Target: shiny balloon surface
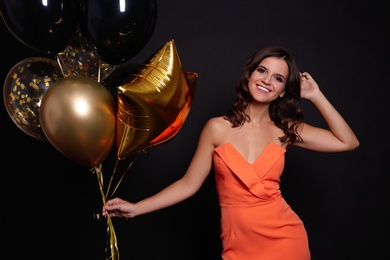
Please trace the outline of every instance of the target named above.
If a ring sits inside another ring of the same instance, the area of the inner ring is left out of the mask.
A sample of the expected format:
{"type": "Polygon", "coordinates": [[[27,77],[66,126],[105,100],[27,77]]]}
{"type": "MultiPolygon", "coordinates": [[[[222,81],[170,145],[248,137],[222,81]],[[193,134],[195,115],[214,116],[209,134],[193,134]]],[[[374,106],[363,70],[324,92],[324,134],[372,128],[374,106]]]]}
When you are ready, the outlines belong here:
{"type": "Polygon", "coordinates": [[[120,160],[135,152],[149,147],[158,145],[168,141],[176,135],[183,125],[188,114],[194,97],[197,78],[197,74],[193,72],[187,73],[183,70],[177,50],[173,40],[168,42],[149,59],[128,77],[124,81],[118,88],[118,95],[117,99],[118,105],[117,118],[116,137],[117,155],[120,160]]]}
{"type": "Polygon", "coordinates": [[[111,150],[115,139],[116,104],[109,91],[101,84],[91,78],[80,76],[71,76],[58,80],[46,93],[42,99],[40,120],[44,133],[52,145],[64,155],[75,162],[90,167],[95,166],[103,162],[111,150]]]}
{"type": "Polygon", "coordinates": [[[76,31],[77,25],[74,1],[70,0],[49,0],[45,1],[29,0],[2,0],[0,3],[0,8],[3,20],[10,31],[17,39],[27,46],[37,51],[48,54],[52,54],[53,57],[67,46],[69,41],[76,31]]]}
{"type": "Polygon", "coordinates": [[[100,59],[109,64],[114,65],[122,64],[137,54],[146,44],[149,40],[154,30],[157,20],[157,5],[156,0],[132,0],[114,1],[110,0],[90,1],[81,1],[80,22],[81,31],[93,47],[100,59]]]}
{"type": "Polygon", "coordinates": [[[9,71],[4,83],[3,90],[3,95],[5,106],[9,115],[15,124],[25,133],[41,141],[47,141],[46,137],[41,127],[40,120],[40,109],[42,97],[46,92],[58,79],[62,78],[62,74],[57,62],[52,59],[41,57],[33,57],[22,60],[18,63],[9,71]]]}

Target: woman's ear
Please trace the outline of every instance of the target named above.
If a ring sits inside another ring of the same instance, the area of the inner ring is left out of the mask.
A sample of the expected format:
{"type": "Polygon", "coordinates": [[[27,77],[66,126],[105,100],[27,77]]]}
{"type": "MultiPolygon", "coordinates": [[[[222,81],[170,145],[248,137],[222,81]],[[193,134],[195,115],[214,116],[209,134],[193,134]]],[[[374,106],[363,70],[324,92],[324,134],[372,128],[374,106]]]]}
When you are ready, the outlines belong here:
{"type": "Polygon", "coordinates": [[[285,92],[284,90],[279,96],[281,98],[284,96],[285,92]]]}

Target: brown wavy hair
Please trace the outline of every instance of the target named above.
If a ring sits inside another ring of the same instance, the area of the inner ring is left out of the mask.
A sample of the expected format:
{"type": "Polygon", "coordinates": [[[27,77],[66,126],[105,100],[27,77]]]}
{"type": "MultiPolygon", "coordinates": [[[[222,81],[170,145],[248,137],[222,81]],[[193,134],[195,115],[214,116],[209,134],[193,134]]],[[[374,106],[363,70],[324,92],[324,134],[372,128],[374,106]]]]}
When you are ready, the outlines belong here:
{"type": "Polygon", "coordinates": [[[279,140],[288,147],[292,146],[297,141],[303,141],[297,131],[297,127],[303,120],[303,114],[299,104],[300,96],[300,75],[298,67],[295,61],[286,48],[278,46],[269,46],[258,51],[253,54],[244,67],[240,79],[235,87],[237,98],[233,104],[222,116],[231,123],[233,127],[238,127],[243,125],[245,121],[250,121],[250,117],[246,112],[249,105],[253,100],[248,88],[248,82],[252,73],[258,66],[261,61],[269,57],[275,57],[283,59],[288,64],[289,72],[286,82],[285,89],[285,94],[272,102],[269,108],[270,117],[276,126],[283,130],[284,134],[283,136],[279,137],[279,140]]]}

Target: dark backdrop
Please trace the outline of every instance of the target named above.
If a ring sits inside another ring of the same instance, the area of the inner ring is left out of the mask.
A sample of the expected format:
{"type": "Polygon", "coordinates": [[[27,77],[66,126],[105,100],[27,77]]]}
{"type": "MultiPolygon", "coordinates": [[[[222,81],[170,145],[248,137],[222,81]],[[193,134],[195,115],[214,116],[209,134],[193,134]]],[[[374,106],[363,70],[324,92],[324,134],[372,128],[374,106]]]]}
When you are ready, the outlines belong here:
{"type": "MultiPolygon", "coordinates": [[[[282,193],[306,224],[313,260],[378,259],[389,259],[389,184],[388,153],[389,69],[389,26],[388,5],[381,1],[296,1],[222,0],[214,1],[166,0],[158,2],[158,21],[150,41],[129,63],[140,64],[169,40],[174,39],[184,70],[199,73],[195,99],[189,115],[179,134],[169,142],[150,148],[135,163],[115,194],[133,202],[155,193],[183,175],[195,149],[199,132],[207,119],[221,114],[235,98],[233,89],[247,58],[255,51],[267,45],[275,44],[287,47],[296,58],[302,71],[309,71],[319,84],[323,91],[354,129],[361,143],[358,149],[350,153],[324,154],[293,148],[287,154],[286,168],[282,180],[282,193]]],[[[13,123],[4,105],[0,106],[2,213],[3,252],[15,259],[35,258],[44,259],[103,259],[107,236],[105,221],[94,220],[94,214],[100,212],[102,204],[96,177],[86,167],[78,165],[64,157],[51,145],[28,136],[13,123]]],[[[214,188],[214,178],[212,173],[196,196],[175,206],[130,220],[114,219],[121,259],[128,260],[219,259],[221,248],[219,237],[219,211],[214,188]]],[[[0,81],[3,82],[9,70],[18,62],[28,57],[42,56],[20,43],[1,22],[1,43],[0,81]]],[[[312,105],[302,101],[307,123],[323,125],[322,121],[312,105]]],[[[102,164],[107,168],[112,167],[115,156],[111,155],[102,164]]],[[[120,171],[124,172],[124,166],[120,166],[120,171]]]]}

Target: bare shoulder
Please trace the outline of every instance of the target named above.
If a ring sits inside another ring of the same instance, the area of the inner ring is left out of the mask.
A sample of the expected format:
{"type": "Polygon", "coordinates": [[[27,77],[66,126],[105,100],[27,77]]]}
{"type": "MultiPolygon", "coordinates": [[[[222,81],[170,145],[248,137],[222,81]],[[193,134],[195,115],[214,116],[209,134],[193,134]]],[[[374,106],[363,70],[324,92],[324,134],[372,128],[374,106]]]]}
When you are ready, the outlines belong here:
{"type": "Polygon", "coordinates": [[[221,117],[214,117],[209,119],[206,123],[203,129],[202,133],[202,137],[211,140],[211,142],[215,145],[213,146],[217,146],[224,142],[224,140],[226,136],[231,128],[231,125],[229,121],[220,116],[221,117]]]}
{"type": "Polygon", "coordinates": [[[218,117],[214,117],[209,119],[206,123],[204,127],[204,129],[210,133],[214,133],[212,132],[219,133],[223,133],[227,129],[231,127],[230,122],[222,117],[222,116],[218,117]]]}

